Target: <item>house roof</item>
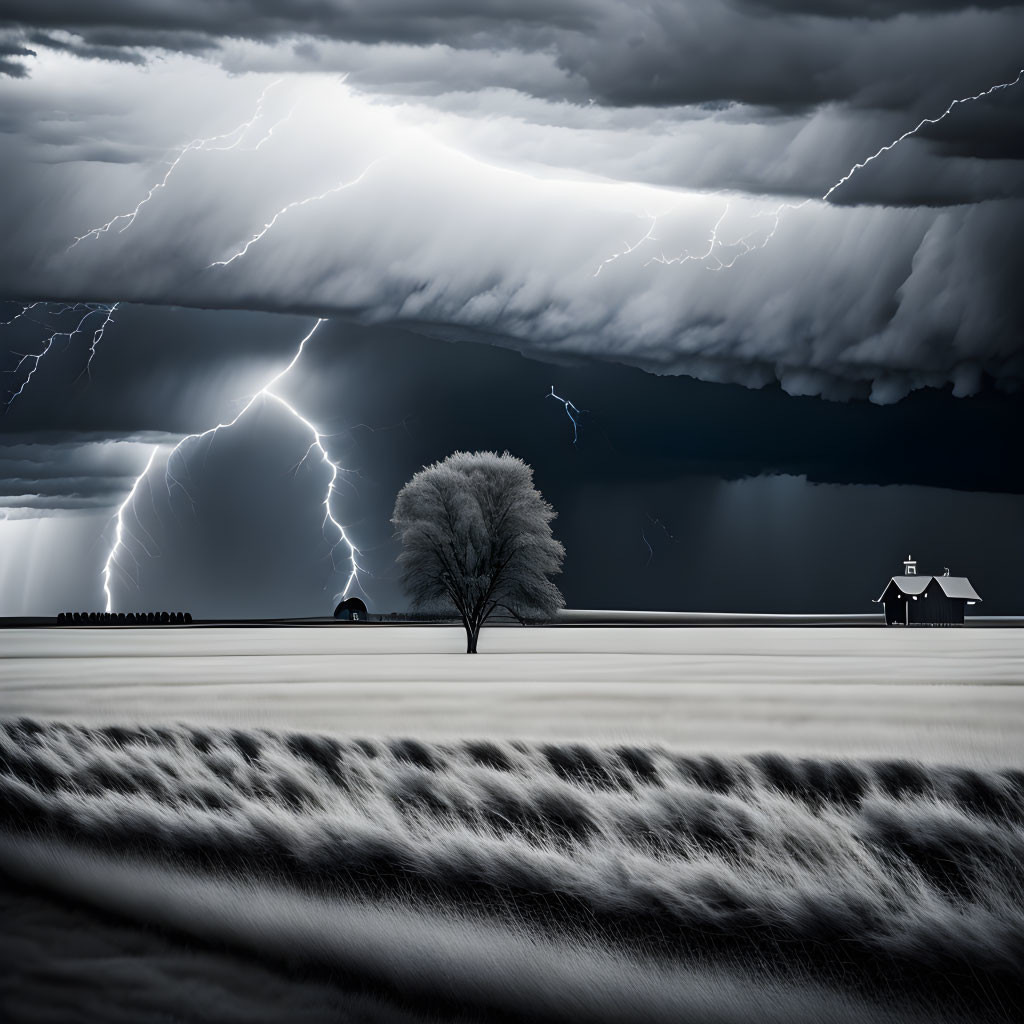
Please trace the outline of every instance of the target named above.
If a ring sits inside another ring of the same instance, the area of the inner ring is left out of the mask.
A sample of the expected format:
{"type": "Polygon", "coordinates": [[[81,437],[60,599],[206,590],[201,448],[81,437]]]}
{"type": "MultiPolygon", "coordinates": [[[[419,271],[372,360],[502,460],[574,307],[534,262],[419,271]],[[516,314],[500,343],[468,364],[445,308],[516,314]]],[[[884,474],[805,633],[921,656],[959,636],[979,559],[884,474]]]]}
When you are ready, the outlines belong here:
{"type": "Polygon", "coordinates": [[[939,585],[945,595],[952,599],[962,599],[976,601],[982,600],[966,577],[918,575],[893,576],[875,603],[881,602],[891,586],[895,585],[898,590],[906,596],[916,596],[922,594],[933,580],[939,585]]]}
{"type": "Polygon", "coordinates": [[[980,601],[982,600],[966,577],[939,576],[934,578],[948,598],[953,598],[980,601]]]}

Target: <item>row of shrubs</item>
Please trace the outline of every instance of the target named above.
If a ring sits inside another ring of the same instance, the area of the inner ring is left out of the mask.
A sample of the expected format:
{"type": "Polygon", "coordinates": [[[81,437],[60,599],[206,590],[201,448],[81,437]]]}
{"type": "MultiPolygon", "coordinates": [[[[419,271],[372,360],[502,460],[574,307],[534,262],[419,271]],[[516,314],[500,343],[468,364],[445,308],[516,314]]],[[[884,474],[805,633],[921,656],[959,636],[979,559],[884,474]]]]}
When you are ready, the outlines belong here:
{"type": "Polygon", "coordinates": [[[112,613],[108,612],[62,612],[57,617],[58,624],[117,625],[152,625],[185,624],[193,622],[191,614],[186,612],[163,612],[112,613]]]}

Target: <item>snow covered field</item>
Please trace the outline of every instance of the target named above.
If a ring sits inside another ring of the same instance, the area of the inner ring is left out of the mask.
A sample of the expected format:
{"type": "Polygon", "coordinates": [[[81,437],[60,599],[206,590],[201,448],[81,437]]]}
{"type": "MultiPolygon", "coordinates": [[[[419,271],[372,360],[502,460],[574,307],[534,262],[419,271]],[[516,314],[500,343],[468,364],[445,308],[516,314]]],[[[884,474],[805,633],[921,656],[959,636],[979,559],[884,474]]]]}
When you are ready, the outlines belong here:
{"type": "Polygon", "coordinates": [[[756,628],[488,628],[482,633],[480,655],[465,656],[463,631],[447,627],[122,629],[7,630],[0,633],[0,718],[24,714],[89,722],[188,722],[317,730],[357,736],[406,735],[435,739],[489,736],[663,743],[701,751],[917,757],[929,761],[1007,765],[1024,764],[1024,629],[756,628]]]}

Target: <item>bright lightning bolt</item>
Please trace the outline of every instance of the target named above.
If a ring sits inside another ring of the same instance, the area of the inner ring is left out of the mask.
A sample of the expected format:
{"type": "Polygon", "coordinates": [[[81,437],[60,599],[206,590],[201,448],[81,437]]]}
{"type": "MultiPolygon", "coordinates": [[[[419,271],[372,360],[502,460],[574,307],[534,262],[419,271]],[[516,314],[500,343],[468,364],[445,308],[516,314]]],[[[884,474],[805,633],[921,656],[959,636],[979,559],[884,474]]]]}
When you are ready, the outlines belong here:
{"type": "Polygon", "coordinates": [[[268,389],[264,389],[263,394],[275,400],[308,429],[313,439],[305,457],[315,450],[319,455],[322,461],[331,471],[323,503],[324,513],[322,527],[325,532],[329,523],[338,535],[338,540],[331,546],[332,565],[334,553],[339,545],[343,543],[348,547],[350,571],[344,587],[339,596],[344,599],[353,584],[358,583],[359,567],[356,560],[357,550],[349,538],[343,526],[335,517],[332,510],[332,501],[341,467],[331,459],[323,443],[323,436],[310,421],[301,415],[296,409],[280,396],[268,389]]]}
{"type": "MultiPolygon", "coordinates": [[[[797,203],[783,203],[771,211],[757,216],[769,216],[773,222],[759,242],[752,242],[753,232],[739,238],[732,242],[722,242],[717,233],[728,210],[728,205],[712,230],[709,249],[702,255],[689,255],[685,253],[669,259],[663,255],[646,260],[645,266],[652,262],[668,265],[676,263],[701,262],[707,269],[716,270],[729,269],[742,257],[753,251],[765,248],[775,235],[785,212],[799,210],[814,201],[829,202],[833,194],[860,171],[916,134],[926,126],[939,124],[954,112],[958,107],[984,99],[998,92],[1012,88],[1024,81],[1024,67],[1013,79],[995,84],[975,94],[953,99],[939,115],[922,119],[914,126],[864,159],[854,164],[817,199],[809,197],[797,203]],[[716,255],[716,249],[742,247],[727,261],[716,255]],[[713,258],[718,266],[710,266],[707,261],[713,258]]],[[[604,266],[634,251],[652,238],[656,219],[652,217],[652,224],[646,235],[637,242],[603,260],[594,273],[595,278],[604,266]]]]}
{"type": "Polygon", "coordinates": [[[953,112],[956,107],[980,100],[996,93],[1017,86],[1024,78],[1024,67],[1013,80],[996,84],[976,94],[954,99],[938,117],[922,119],[915,127],[904,133],[893,141],[883,146],[864,160],[852,166],[849,171],[829,188],[821,197],[821,201],[827,201],[836,190],[852,178],[854,174],[908,138],[914,135],[925,126],[938,124],[953,112]]]}
{"type": "Polygon", "coordinates": [[[378,158],[373,161],[354,179],[339,182],[322,193],[288,203],[274,214],[272,218],[257,232],[243,244],[241,248],[225,259],[212,262],[207,267],[226,266],[246,255],[250,248],[261,240],[274,226],[280,218],[292,210],[324,199],[331,195],[348,189],[358,185],[382,158],[378,158]]]}
{"type": "Polygon", "coordinates": [[[578,416],[582,411],[575,406],[571,401],[556,394],[553,384],[551,390],[546,397],[551,397],[563,403],[566,412],[573,425],[574,431],[573,445],[576,445],[578,438],[578,424],[576,419],[573,414],[575,412],[578,416]]]}
{"type": "MultiPolygon", "coordinates": [[[[347,549],[350,569],[341,597],[346,596],[353,585],[358,585],[360,568],[357,561],[358,550],[351,541],[344,527],[334,514],[332,507],[339,477],[343,471],[340,465],[331,458],[324,443],[325,436],[291,404],[273,389],[295,367],[307,344],[325,319],[319,319],[300,343],[290,362],[247,401],[241,410],[230,420],[200,433],[189,434],[181,439],[168,455],[165,472],[165,479],[169,493],[173,486],[178,486],[191,498],[181,482],[174,474],[172,463],[176,455],[182,452],[186,443],[204,438],[212,438],[218,431],[234,427],[261,398],[275,401],[300,423],[310,433],[312,440],[303,461],[315,451],[330,473],[323,503],[324,513],[322,524],[325,534],[329,526],[338,535],[331,547],[332,565],[335,551],[343,544],[347,549]]],[[[122,525],[124,510],[132,501],[139,485],[152,466],[155,450],[147,466],[136,480],[131,491],[118,511],[118,528],[107,562],[108,568],[117,565],[117,552],[124,544],[122,525]]],[[[109,587],[109,573],[106,573],[107,611],[111,610],[109,587]]]]}
{"type": "MultiPolygon", "coordinates": [[[[856,163],[818,198],[818,202],[828,202],[833,194],[861,170],[906,140],[914,136],[925,126],[939,124],[959,106],[974,102],[1018,85],[1024,78],[1024,69],[1020,69],[1013,80],[996,84],[975,94],[953,99],[942,113],[935,117],[927,117],[920,120],[915,126],[881,147],[865,159],[856,163]]],[[[771,212],[773,224],[759,245],[749,243],[750,234],[739,239],[732,245],[743,245],[744,249],[738,253],[727,263],[719,261],[719,266],[708,269],[727,269],[733,266],[738,259],[750,252],[767,246],[777,231],[784,211],[801,209],[813,201],[809,198],[797,203],[784,203],[771,212]]]]}
{"type": "Polygon", "coordinates": [[[133,505],[135,496],[142,481],[147,475],[161,446],[157,445],[152,450],[145,467],[140,475],[135,480],[128,494],[118,509],[115,516],[116,524],[114,541],[107,558],[101,574],[103,579],[103,590],[106,598],[105,611],[109,613],[113,611],[113,605],[111,587],[111,579],[114,567],[118,567],[117,556],[118,551],[123,547],[125,551],[129,551],[125,542],[124,517],[126,510],[133,505]]]}
{"type": "MultiPolygon", "coordinates": [[[[255,111],[251,117],[226,133],[208,138],[193,139],[180,148],[162,179],[153,185],[133,209],[125,213],[118,214],[102,225],[90,229],[78,237],[67,247],[69,251],[88,238],[96,239],[122,221],[126,222],[117,232],[122,233],[132,226],[143,207],[149,203],[157,193],[165,188],[170,178],[188,153],[194,151],[225,151],[238,148],[249,129],[253,127],[262,116],[265,99],[270,90],[283,80],[278,79],[265,87],[259,96],[255,111]]],[[[258,149],[270,137],[281,122],[276,122],[253,149],[258,149]]]]}

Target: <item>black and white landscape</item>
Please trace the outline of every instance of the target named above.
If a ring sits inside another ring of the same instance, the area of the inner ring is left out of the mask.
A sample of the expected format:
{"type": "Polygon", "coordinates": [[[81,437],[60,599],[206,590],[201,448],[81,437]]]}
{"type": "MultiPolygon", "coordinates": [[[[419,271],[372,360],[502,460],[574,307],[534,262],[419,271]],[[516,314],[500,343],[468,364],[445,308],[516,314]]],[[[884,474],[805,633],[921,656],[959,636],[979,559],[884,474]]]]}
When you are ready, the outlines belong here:
{"type": "Polygon", "coordinates": [[[0,1],[0,1019],[18,1024],[216,1022],[559,1022],[701,1024],[1016,1024],[1024,1001],[1024,475],[1024,319],[1020,297],[1024,219],[1024,11],[1019,3],[942,0],[486,0],[0,1]]]}

